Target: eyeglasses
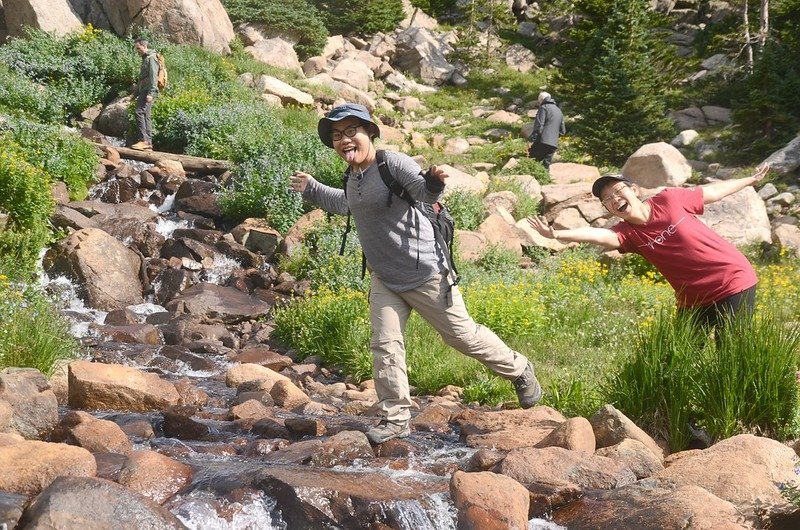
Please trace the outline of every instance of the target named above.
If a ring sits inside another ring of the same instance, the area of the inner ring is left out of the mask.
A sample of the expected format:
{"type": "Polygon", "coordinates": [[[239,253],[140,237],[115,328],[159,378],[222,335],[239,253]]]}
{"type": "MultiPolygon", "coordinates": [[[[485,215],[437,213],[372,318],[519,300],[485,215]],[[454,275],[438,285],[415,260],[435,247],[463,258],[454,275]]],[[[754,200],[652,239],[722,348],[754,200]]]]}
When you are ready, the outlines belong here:
{"type": "Polygon", "coordinates": [[[601,199],[601,204],[607,206],[609,202],[613,201],[621,196],[624,189],[628,187],[626,184],[622,184],[622,185],[614,189],[610,195],[608,195],[605,199],[601,199]]]}
{"type": "Polygon", "coordinates": [[[331,133],[331,137],[332,141],[336,142],[341,140],[345,135],[349,138],[353,137],[357,134],[360,124],[355,126],[350,126],[341,131],[339,130],[333,129],[331,133]]]}

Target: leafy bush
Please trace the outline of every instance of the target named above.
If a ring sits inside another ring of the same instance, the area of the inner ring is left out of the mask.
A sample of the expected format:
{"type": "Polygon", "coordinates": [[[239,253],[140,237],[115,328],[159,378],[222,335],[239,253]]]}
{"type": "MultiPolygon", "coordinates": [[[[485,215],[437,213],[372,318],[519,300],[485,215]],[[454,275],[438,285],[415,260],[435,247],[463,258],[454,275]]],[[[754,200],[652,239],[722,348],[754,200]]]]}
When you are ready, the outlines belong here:
{"type": "Polygon", "coordinates": [[[6,134],[0,135],[0,187],[3,191],[0,195],[0,212],[8,215],[7,227],[0,229],[0,264],[24,276],[34,270],[40,251],[44,246],[49,236],[48,221],[53,208],[48,176],[45,172],[26,161],[24,151],[6,134]]]}
{"type": "Polygon", "coordinates": [[[40,86],[21,74],[11,70],[5,65],[0,62],[0,111],[9,115],[22,118],[35,119],[42,122],[51,123],[58,123],[64,120],[63,111],[56,98],[51,96],[49,89],[40,86]]]}
{"type": "Polygon", "coordinates": [[[5,273],[9,271],[0,263],[0,369],[8,367],[26,367],[35,368],[49,375],[56,360],[74,358],[79,350],[77,340],[71,335],[68,323],[46,297],[29,287],[13,283],[5,273]]]}
{"type": "Polygon", "coordinates": [[[275,229],[286,232],[302,213],[302,201],[299,195],[288,191],[288,177],[297,169],[313,174],[322,182],[339,181],[343,163],[333,151],[322,146],[315,131],[300,131],[286,127],[277,121],[270,124],[271,129],[261,131],[253,143],[236,146],[235,158],[246,159],[236,170],[231,186],[222,192],[219,203],[224,214],[234,220],[240,220],[249,217],[265,217],[275,229]]]}
{"type": "Polygon", "coordinates": [[[293,36],[297,42],[295,48],[301,60],[321,53],[326,43],[328,33],[320,17],[320,13],[306,0],[223,0],[223,4],[232,22],[236,24],[249,22],[264,24],[268,30],[277,34],[287,34],[293,36]]]}
{"type": "Polygon", "coordinates": [[[353,34],[370,35],[376,33],[393,31],[404,16],[402,0],[331,0],[313,0],[325,25],[331,34],[353,34]]]}
{"type": "Polygon", "coordinates": [[[444,202],[446,203],[453,217],[456,229],[463,230],[474,231],[486,217],[485,209],[481,196],[463,189],[457,189],[448,195],[444,202]]]}
{"type": "Polygon", "coordinates": [[[58,106],[61,110],[58,122],[65,117],[77,117],[83,110],[128,87],[138,72],[138,63],[130,42],[103,31],[95,29],[89,26],[60,38],[41,30],[29,29],[24,37],[12,39],[0,49],[0,62],[32,81],[46,86],[45,92],[52,105],[58,106]]]}
{"type": "Polygon", "coordinates": [[[303,205],[300,196],[288,189],[289,185],[288,176],[292,171],[291,167],[269,158],[260,158],[255,160],[242,163],[237,167],[232,186],[224,191],[219,198],[219,203],[224,215],[235,221],[240,221],[250,217],[262,217],[276,230],[285,233],[303,213],[303,205]]]}
{"type": "Polygon", "coordinates": [[[362,265],[361,250],[354,225],[348,235],[344,253],[339,255],[340,246],[345,229],[345,217],[337,216],[325,221],[316,223],[305,235],[302,247],[290,258],[284,259],[281,263],[281,268],[292,274],[297,278],[310,280],[312,290],[326,289],[334,292],[345,291],[367,291],[369,277],[362,278],[361,273],[362,265]]]}
{"type": "Polygon", "coordinates": [[[24,151],[24,157],[31,164],[45,171],[51,182],[62,181],[67,184],[72,200],[82,200],[86,195],[89,187],[96,178],[95,170],[99,162],[99,158],[91,144],[77,135],[64,132],[61,128],[21,121],[11,123],[10,136],[24,151]]]}

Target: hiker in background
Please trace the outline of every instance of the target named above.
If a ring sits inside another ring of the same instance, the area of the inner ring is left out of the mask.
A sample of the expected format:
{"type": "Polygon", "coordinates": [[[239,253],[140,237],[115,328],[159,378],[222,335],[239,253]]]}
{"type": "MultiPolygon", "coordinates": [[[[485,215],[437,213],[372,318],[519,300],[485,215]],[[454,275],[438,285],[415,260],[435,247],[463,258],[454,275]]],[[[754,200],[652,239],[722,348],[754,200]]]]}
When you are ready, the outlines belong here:
{"type": "Polygon", "coordinates": [[[602,176],[593,183],[592,192],[610,213],[620,218],[620,222],[609,229],[592,227],[563,230],[556,230],[542,217],[528,219],[529,224],[543,236],[561,241],[598,244],[608,249],[639,253],[660,272],[674,289],[679,309],[695,311],[698,324],[705,326],[715,326],[723,318],[732,317],[741,312],[751,315],[755,305],[757,277],[753,268],[745,256],[732,244],[717,234],[695,216],[703,214],[705,205],[715,202],[763,179],[769,169],[769,165],[761,165],[752,176],[733,180],[720,181],[692,188],[667,188],[645,201],[640,200],[640,188],[620,174],[602,176]]]}
{"type": "Polygon", "coordinates": [[[549,168],[554,154],[557,149],[560,136],[566,133],[562,112],[550,94],[543,91],[538,94],[538,108],[533,130],[529,138],[532,143],[528,152],[528,156],[542,163],[545,168],[549,168]]]}
{"type": "Polygon", "coordinates": [[[140,140],[135,143],[130,147],[139,150],[152,150],[152,129],[151,116],[153,101],[159,93],[158,84],[159,65],[155,50],[148,49],[149,41],[142,39],[136,39],[134,43],[134,49],[141,57],[141,63],[138,82],[134,91],[136,98],[135,117],[140,140]]]}
{"type": "MultiPolygon", "coordinates": [[[[328,212],[345,215],[351,212],[371,275],[369,298],[374,379],[381,422],[366,433],[373,444],[408,436],[411,405],[404,341],[404,333],[411,310],[416,310],[442,337],[445,343],[484,364],[496,374],[513,382],[520,404],[524,408],[532,407],[543,393],[528,359],[511,349],[489,329],[476,323],[468,314],[461,293],[451,280],[453,274],[447,258],[448,249],[437,243],[432,223],[421,211],[404,200],[387,201],[390,191],[382,178],[377,161],[378,155],[372,140],[380,136],[380,129],[363,105],[348,103],[333,108],[318,124],[319,137],[326,146],[333,149],[349,166],[344,190],[322,184],[306,173],[297,171],[290,178],[292,189],[328,212]]],[[[443,168],[434,166],[425,174],[413,159],[402,153],[386,151],[382,154],[391,176],[417,201],[432,203],[438,200],[444,190],[447,173],[443,168]]]]}

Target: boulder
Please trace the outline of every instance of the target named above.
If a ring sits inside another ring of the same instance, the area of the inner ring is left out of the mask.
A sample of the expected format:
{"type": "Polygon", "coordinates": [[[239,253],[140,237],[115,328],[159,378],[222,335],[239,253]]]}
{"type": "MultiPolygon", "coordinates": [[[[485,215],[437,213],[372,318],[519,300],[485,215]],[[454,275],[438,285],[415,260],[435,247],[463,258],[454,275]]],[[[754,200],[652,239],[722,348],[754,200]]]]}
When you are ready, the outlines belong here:
{"type": "Polygon", "coordinates": [[[100,530],[119,527],[121,522],[126,521],[138,528],[146,528],[152,530],[185,530],[186,528],[179,519],[153,501],[119,484],[101,478],[79,477],[59,477],[44,491],[39,495],[26,512],[21,522],[21,528],[79,528],[83,530],[100,530]]]}
{"type": "Polygon", "coordinates": [[[16,37],[24,37],[25,27],[31,27],[61,36],[73,31],[80,30],[83,25],[80,19],[72,8],[69,2],[50,0],[3,0],[2,5],[5,18],[5,23],[9,36],[16,37]]]}
{"type": "Polygon", "coordinates": [[[145,411],[158,411],[178,403],[180,396],[172,383],[162,379],[156,374],[148,373],[123,365],[95,363],[84,361],[75,361],[69,365],[69,404],[72,408],[94,410],[145,411]]]}
{"type": "MultiPolygon", "coordinates": [[[[131,24],[149,28],[156,34],[163,35],[176,44],[190,44],[197,45],[218,53],[228,53],[230,49],[229,45],[235,36],[233,26],[220,0],[127,0],[128,13],[132,16],[131,24]]],[[[117,9],[125,9],[121,6],[117,9]]]]}
{"type": "Polygon", "coordinates": [[[44,262],[45,270],[52,275],[64,275],[79,283],[79,294],[91,307],[104,310],[111,310],[144,302],[142,295],[142,285],[139,279],[141,261],[139,257],[122,243],[109,234],[97,228],[86,228],[73,233],[47,251],[44,262]]]}
{"type": "Polygon", "coordinates": [[[163,504],[164,502],[190,483],[193,472],[191,467],[154,451],[144,450],[138,450],[131,453],[121,468],[118,481],[122,485],[159,504],[163,504]]]}
{"type": "Polygon", "coordinates": [[[466,473],[462,471],[456,471],[452,476],[450,482],[450,494],[458,514],[458,528],[465,530],[526,530],[528,526],[528,515],[529,495],[525,487],[509,477],[489,472],[466,473]]]}
{"type": "Polygon", "coordinates": [[[714,203],[706,205],[704,212],[700,219],[723,238],[738,246],[753,243],[772,242],[771,229],[769,219],[764,201],[760,198],[754,188],[747,187],[714,203]]]}
{"type": "Polygon", "coordinates": [[[64,444],[14,439],[8,435],[0,434],[0,491],[9,492],[33,496],[38,494],[52,483],[57,477],[72,476],[90,477],[96,474],[96,462],[91,453],[85,449],[64,444]]]}
{"type": "Polygon", "coordinates": [[[55,395],[43,374],[36,369],[28,368],[8,368],[0,371],[0,432],[16,433],[27,439],[36,439],[49,432],[58,422],[58,403],[55,395]]]}
{"type": "Polygon", "coordinates": [[[692,175],[692,169],[685,157],[673,146],[664,142],[657,142],[642,146],[632,155],[628,159],[622,167],[622,173],[640,186],[646,188],[657,188],[661,186],[679,186],[685,183],[692,175]]]}

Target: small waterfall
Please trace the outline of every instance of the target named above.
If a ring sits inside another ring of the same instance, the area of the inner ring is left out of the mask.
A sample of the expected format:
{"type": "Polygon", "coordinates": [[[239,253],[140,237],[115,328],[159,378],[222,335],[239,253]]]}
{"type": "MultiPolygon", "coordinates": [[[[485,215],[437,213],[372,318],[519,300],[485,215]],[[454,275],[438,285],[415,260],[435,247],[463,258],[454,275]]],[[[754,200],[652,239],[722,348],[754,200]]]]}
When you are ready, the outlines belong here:
{"type": "Polygon", "coordinates": [[[220,500],[207,492],[193,492],[183,500],[179,509],[172,511],[190,530],[288,530],[288,526],[282,519],[275,500],[263,494],[251,496],[242,502],[234,503],[225,503],[224,509],[234,513],[229,520],[218,515],[220,500]]]}

